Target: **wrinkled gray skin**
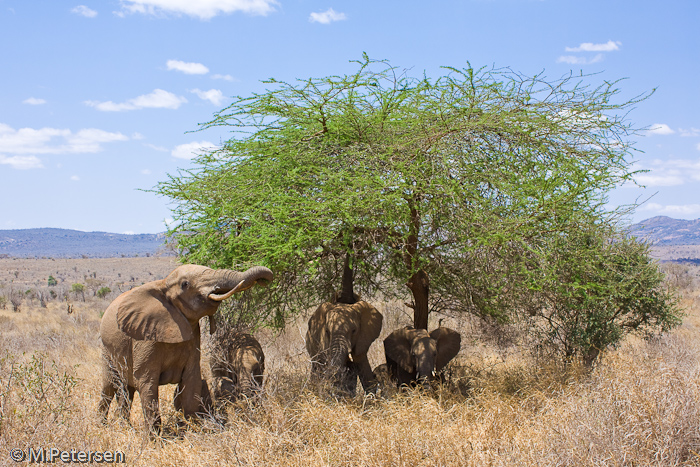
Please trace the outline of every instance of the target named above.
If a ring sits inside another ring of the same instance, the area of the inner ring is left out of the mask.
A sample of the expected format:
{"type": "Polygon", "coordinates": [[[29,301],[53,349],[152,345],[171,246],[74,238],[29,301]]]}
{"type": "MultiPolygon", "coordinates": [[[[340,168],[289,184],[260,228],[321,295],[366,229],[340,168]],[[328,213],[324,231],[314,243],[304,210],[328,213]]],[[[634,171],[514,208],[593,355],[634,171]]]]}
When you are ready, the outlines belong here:
{"type": "Polygon", "coordinates": [[[306,348],[312,360],[312,375],[329,377],[336,387],[347,394],[354,395],[358,375],[365,392],[376,392],[376,382],[367,357],[367,353],[372,342],[380,335],[383,317],[375,308],[365,301],[359,301],[353,304],[327,302],[319,306],[309,320],[306,338],[306,348]]]}
{"type": "MultiPolygon", "coordinates": [[[[461,343],[461,337],[459,333],[446,327],[440,327],[429,333],[423,329],[416,329],[410,326],[406,326],[391,333],[384,341],[385,354],[387,363],[387,368],[390,378],[396,381],[399,387],[403,385],[411,386],[417,383],[427,388],[437,375],[459,352],[461,343]]],[[[377,371],[381,371],[378,366],[377,371]]]]}
{"type": "Polygon", "coordinates": [[[211,383],[213,396],[217,404],[226,401],[232,401],[241,397],[250,398],[257,396],[262,388],[265,365],[265,359],[263,350],[256,338],[247,333],[232,330],[224,333],[217,333],[210,360],[212,379],[211,383]]]}
{"type": "Polygon", "coordinates": [[[243,273],[229,270],[214,270],[200,265],[183,265],[171,272],[165,279],[148,283],[122,294],[111,303],[102,318],[100,332],[103,345],[103,370],[102,393],[98,411],[105,422],[111,401],[117,395],[117,413],[128,419],[134,392],[139,391],[146,424],[153,432],[160,429],[160,416],[158,399],[159,385],[178,384],[174,403],[188,418],[195,414],[200,406],[202,386],[200,362],[200,318],[210,316],[210,325],[214,328],[213,316],[222,301],[235,293],[243,291],[256,285],[266,285],[273,277],[272,271],[263,267],[254,267],[243,273]]]}

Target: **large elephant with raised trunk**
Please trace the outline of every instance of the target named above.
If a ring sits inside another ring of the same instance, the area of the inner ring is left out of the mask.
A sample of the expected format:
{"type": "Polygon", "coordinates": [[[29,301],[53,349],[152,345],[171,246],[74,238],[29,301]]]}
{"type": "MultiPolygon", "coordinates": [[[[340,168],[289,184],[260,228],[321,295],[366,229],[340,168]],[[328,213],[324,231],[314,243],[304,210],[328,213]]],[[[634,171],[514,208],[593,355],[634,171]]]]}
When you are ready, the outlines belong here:
{"type": "Polygon", "coordinates": [[[99,413],[106,422],[111,401],[116,394],[119,414],[128,418],[135,390],[139,392],[146,425],[155,431],[160,429],[159,385],[178,384],[174,403],[189,418],[197,412],[201,403],[202,383],[200,361],[200,318],[208,316],[213,331],[215,322],[213,316],[222,301],[257,284],[264,286],[273,279],[273,272],[259,265],[243,272],[222,269],[216,270],[197,265],[183,265],[171,272],[165,279],[147,283],[122,294],[109,305],[101,321],[100,332],[103,345],[103,373],[102,390],[99,413]]]}
{"type": "Polygon", "coordinates": [[[411,326],[407,326],[394,331],[384,339],[385,354],[389,376],[400,386],[418,383],[427,388],[430,383],[457,354],[461,345],[461,337],[459,333],[447,327],[439,327],[429,333],[424,329],[417,329],[411,326]]]}
{"type": "Polygon", "coordinates": [[[319,376],[325,376],[332,380],[335,386],[346,393],[354,396],[358,375],[365,392],[376,392],[376,381],[367,357],[367,353],[373,341],[377,339],[381,331],[383,318],[378,310],[364,300],[352,304],[327,302],[320,305],[309,319],[306,337],[306,348],[312,360],[312,374],[319,376]]]}

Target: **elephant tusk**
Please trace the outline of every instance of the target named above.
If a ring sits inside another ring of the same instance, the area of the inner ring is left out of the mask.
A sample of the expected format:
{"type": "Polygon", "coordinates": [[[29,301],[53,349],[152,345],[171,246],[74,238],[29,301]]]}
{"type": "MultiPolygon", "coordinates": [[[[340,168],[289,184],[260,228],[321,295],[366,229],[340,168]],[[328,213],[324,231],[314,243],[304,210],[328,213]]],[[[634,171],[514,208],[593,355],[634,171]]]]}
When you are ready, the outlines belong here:
{"type": "Polygon", "coordinates": [[[434,370],[432,370],[432,376],[434,379],[437,375],[436,371],[434,370]]]}
{"type": "Polygon", "coordinates": [[[208,298],[212,300],[220,302],[230,297],[234,294],[240,291],[247,290],[243,288],[245,280],[242,280],[239,284],[230,291],[224,294],[209,294],[208,298]]]}

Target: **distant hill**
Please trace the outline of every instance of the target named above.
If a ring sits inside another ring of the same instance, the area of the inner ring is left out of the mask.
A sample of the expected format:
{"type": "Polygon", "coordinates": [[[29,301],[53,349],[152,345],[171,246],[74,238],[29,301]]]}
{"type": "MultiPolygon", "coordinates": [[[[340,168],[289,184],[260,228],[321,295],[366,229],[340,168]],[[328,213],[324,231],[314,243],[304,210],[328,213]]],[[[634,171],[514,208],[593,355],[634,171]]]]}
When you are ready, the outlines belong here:
{"type": "Polygon", "coordinates": [[[640,222],[631,226],[629,230],[630,234],[638,238],[650,241],[653,245],[658,246],[700,245],[700,219],[692,220],[684,220],[674,219],[664,216],[658,216],[640,222]]]}
{"type": "Polygon", "coordinates": [[[51,257],[55,258],[95,257],[141,256],[166,254],[164,234],[141,234],[133,235],[102,232],[85,232],[73,230],[50,228],[40,228],[36,229],[0,230],[0,256],[21,257],[51,257]]]}
{"type": "MultiPolygon", "coordinates": [[[[85,232],[73,230],[52,228],[40,228],[38,229],[0,230],[0,256],[21,257],[63,257],[72,258],[84,256],[91,257],[105,257],[163,255],[171,254],[165,248],[165,233],[132,235],[101,232],[85,232]]],[[[668,247],[688,245],[700,245],[700,219],[692,220],[680,220],[662,216],[658,216],[640,222],[629,227],[630,234],[639,238],[648,240],[656,247],[668,247]]],[[[686,256],[696,257],[695,253],[686,256]]]]}

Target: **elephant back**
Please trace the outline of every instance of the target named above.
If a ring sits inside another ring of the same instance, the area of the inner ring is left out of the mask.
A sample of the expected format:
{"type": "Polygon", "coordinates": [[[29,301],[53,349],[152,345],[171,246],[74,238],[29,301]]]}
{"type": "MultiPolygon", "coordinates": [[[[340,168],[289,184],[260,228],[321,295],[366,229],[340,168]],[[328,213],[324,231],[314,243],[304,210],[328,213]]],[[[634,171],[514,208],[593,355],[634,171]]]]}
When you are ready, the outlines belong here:
{"type": "Polygon", "coordinates": [[[210,357],[210,368],[213,377],[219,378],[224,377],[234,379],[237,369],[241,367],[242,360],[247,355],[255,355],[260,363],[261,367],[264,367],[264,353],[262,347],[257,339],[249,333],[239,331],[232,328],[226,330],[218,329],[214,336],[214,342],[210,357]]]}

